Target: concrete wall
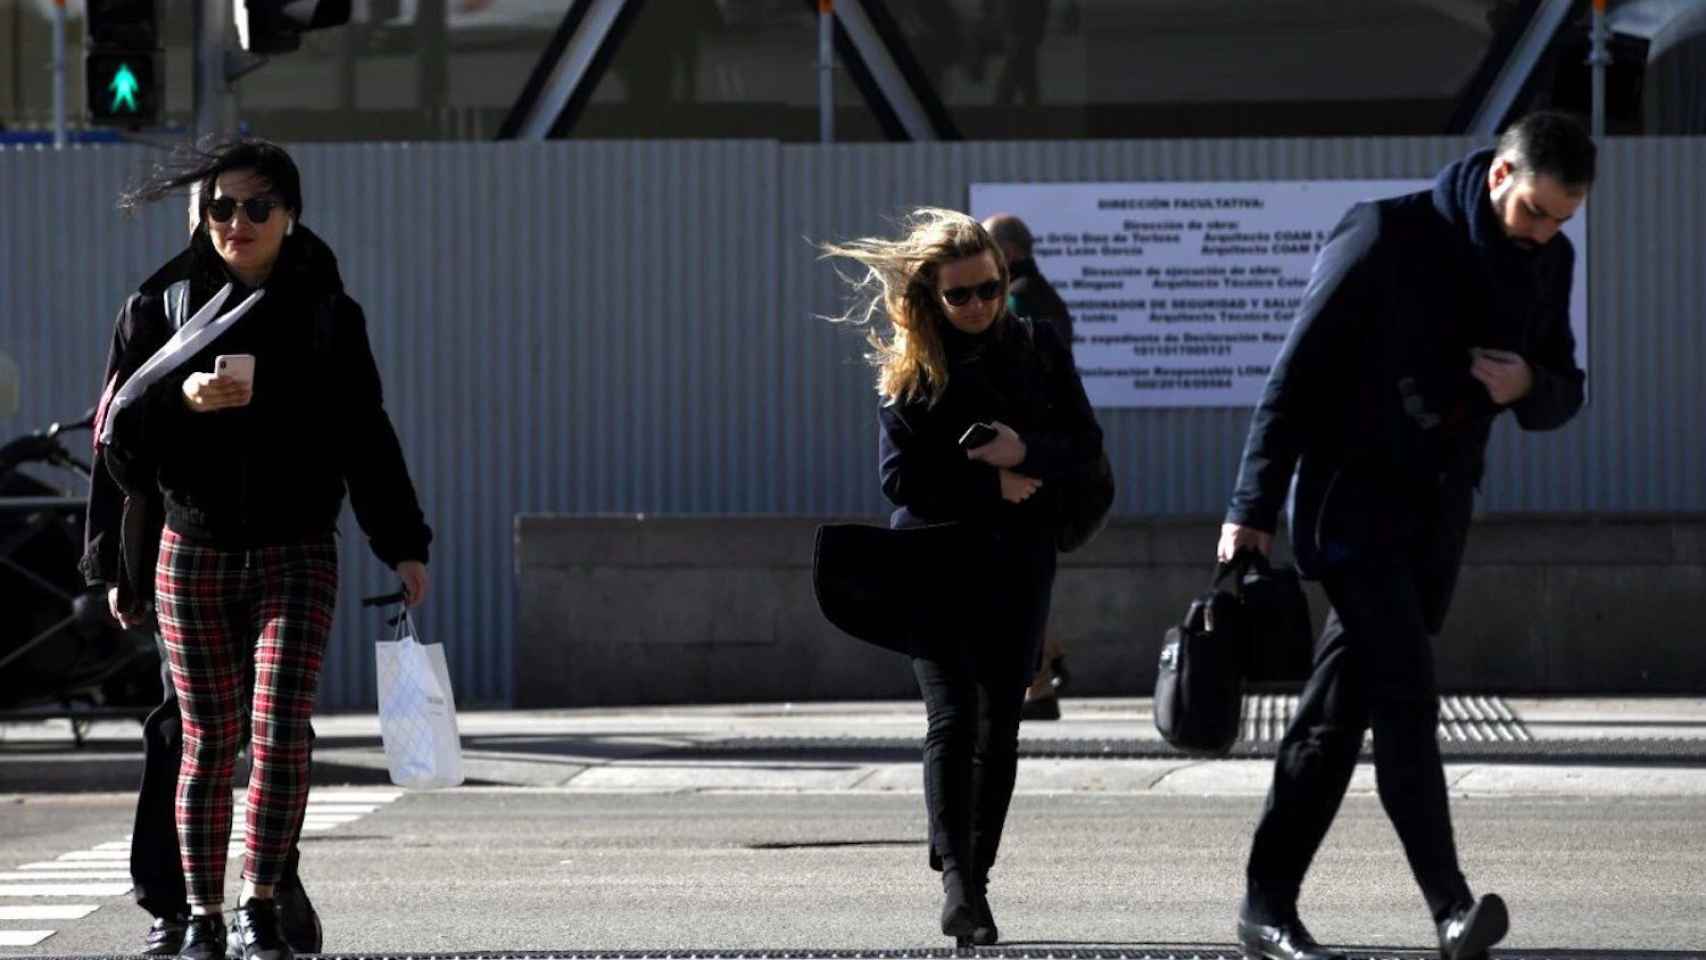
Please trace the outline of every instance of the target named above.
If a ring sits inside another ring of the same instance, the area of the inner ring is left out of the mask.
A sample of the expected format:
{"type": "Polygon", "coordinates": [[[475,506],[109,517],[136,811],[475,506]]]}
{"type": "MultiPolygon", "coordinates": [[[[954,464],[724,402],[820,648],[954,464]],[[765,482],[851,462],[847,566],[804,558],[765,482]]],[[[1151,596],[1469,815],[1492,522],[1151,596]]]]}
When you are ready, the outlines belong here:
{"type": "MultiPolygon", "coordinates": [[[[515,525],[520,618],[514,687],[517,707],[912,697],[916,690],[904,659],[852,640],[828,625],[817,611],[809,581],[815,518],[680,518],[523,515],[515,525]]],[[[1454,607],[1435,653],[1444,690],[1515,693],[1706,692],[1706,660],[1697,651],[1706,614],[1706,518],[1496,516],[1477,520],[1454,607]]],[[[1217,519],[1120,520],[1084,551],[1062,558],[1051,626],[1065,636],[1077,694],[1146,695],[1153,687],[1160,639],[1208,579],[1217,519]]],[[[1318,589],[1310,588],[1318,626],[1325,611],[1318,589]]]]}

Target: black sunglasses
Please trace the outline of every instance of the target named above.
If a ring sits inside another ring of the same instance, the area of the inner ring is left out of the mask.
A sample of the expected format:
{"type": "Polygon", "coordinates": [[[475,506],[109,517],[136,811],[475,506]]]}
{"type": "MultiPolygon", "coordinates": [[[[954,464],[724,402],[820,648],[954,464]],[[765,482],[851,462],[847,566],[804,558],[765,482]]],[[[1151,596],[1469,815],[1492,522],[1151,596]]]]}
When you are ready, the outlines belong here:
{"type": "Polygon", "coordinates": [[[283,205],[280,201],[262,197],[251,198],[240,202],[229,196],[223,196],[206,203],[207,216],[212,220],[221,223],[229,222],[233,217],[237,208],[241,206],[248,221],[253,224],[264,224],[270,217],[272,210],[283,205]]]}
{"type": "Polygon", "coordinates": [[[974,293],[981,301],[991,301],[997,298],[1001,291],[1001,283],[999,279],[992,279],[973,286],[962,286],[942,290],[941,295],[945,302],[954,307],[963,306],[969,302],[974,293]]]}

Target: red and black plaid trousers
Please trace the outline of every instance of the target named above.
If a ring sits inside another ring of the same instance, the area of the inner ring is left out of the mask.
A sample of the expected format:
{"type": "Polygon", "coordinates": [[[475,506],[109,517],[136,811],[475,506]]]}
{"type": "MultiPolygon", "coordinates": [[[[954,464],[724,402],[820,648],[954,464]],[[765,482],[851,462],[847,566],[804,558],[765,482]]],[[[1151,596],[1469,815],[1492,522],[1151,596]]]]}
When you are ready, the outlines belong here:
{"type": "Polygon", "coordinates": [[[331,533],[297,544],[241,550],[221,549],[190,543],[169,529],[163,534],[156,581],[156,605],[182,715],[183,747],[176,801],[176,821],[190,905],[218,908],[222,903],[233,807],[232,776],[240,741],[251,655],[254,669],[251,715],[251,774],[247,793],[246,878],[261,885],[276,883],[300,826],[309,793],[310,718],[334,613],[337,589],[337,550],[331,533]]]}

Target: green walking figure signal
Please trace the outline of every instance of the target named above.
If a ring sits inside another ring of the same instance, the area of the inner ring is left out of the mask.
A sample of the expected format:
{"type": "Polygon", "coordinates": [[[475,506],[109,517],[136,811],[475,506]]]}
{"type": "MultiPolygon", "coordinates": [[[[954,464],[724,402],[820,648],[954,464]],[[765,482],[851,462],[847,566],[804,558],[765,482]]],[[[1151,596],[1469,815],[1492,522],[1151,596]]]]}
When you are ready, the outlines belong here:
{"type": "Polygon", "coordinates": [[[85,83],[87,116],[90,124],[139,129],[158,124],[162,102],[160,53],[147,50],[112,50],[96,48],[85,52],[85,83]]]}
{"type": "Polygon", "coordinates": [[[114,113],[123,112],[137,113],[140,108],[136,99],[136,94],[140,87],[140,83],[128,64],[120,64],[107,88],[113,95],[110,111],[114,113]]]}
{"type": "Polygon", "coordinates": [[[163,0],[85,0],[84,97],[88,123],[138,130],[158,125],[165,102],[164,52],[160,49],[159,22],[163,0]]]}

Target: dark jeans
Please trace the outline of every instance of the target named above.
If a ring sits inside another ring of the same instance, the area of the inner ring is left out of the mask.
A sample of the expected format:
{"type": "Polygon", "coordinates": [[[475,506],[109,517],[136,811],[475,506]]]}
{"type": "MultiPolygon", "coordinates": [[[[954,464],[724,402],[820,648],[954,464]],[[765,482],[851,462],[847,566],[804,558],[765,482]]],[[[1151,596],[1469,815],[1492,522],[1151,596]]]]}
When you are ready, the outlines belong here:
{"type": "Polygon", "coordinates": [[[1247,867],[1246,913],[1259,922],[1278,923],[1294,912],[1303,878],[1338,809],[1355,766],[1366,731],[1372,729],[1378,796],[1400,839],[1412,871],[1436,920],[1471,898],[1456,851],[1437,736],[1438,700],[1431,643],[1443,622],[1456,581],[1468,519],[1467,503],[1448,507],[1426,542],[1387,563],[1358,564],[1322,578],[1333,609],[1318,643],[1312,675],[1304,688],[1298,711],[1281,744],[1266,805],[1257,826],[1247,867]]]}
{"type": "MultiPolygon", "coordinates": [[[[157,635],[161,647],[162,703],[147,716],[142,727],[145,761],[132,834],[130,869],[136,902],[153,917],[170,917],[189,912],[175,817],[175,801],[182,746],[182,729],[179,707],[167,657],[157,635]]],[[[298,884],[299,848],[293,843],[279,886],[298,884]]]]}
{"type": "Polygon", "coordinates": [[[1025,690],[1036,670],[1057,560],[1051,537],[1030,531],[1000,535],[992,554],[994,575],[943,593],[949,603],[946,622],[930,655],[913,658],[913,668],[927,709],[928,725],[923,752],[924,785],[933,864],[967,883],[982,884],[996,859],[1016,777],[1018,728],[1025,690]]]}

